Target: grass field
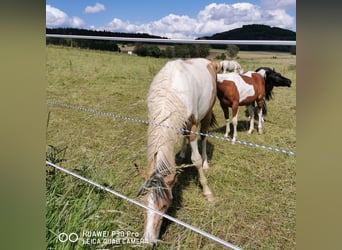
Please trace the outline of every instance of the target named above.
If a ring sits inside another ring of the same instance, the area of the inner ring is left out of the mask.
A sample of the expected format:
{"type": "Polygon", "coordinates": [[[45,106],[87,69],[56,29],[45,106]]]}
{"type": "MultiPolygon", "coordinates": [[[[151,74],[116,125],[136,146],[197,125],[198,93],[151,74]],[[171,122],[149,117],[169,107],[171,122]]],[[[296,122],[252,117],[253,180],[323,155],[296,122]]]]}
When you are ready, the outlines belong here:
{"type": "MultiPolygon", "coordinates": [[[[296,207],[296,158],[289,155],[209,138],[208,154],[210,169],[206,174],[209,186],[215,195],[215,201],[209,204],[203,197],[196,170],[190,167],[183,170],[173,191],[174,201],[168,213],[177,218],[245,249],[295,249],[296,207]]],[[[144,181],[134,168],[134,162],[146,170],[147,125],[111,118],[94,114],[52,106],[48,106],[46,139],[48,159],[64,167],[132,198],[136,199],[137,192],[144,181]]],[[[123,54],[47,46],[46,51],[47,99],[140,119],[147,120],[146,97],[149,86],[154,76],[168,59],[145,58],[123,54]]],[[[46,174],[46,235],[47,249],[123,249],[142,248],[146,246],[122,241],[128,232],[134,232],[139,239],[143,233],[143,210],[136,206],[54,169],[47,167],[46,174]],[[86,235],[88,231],[93,232],[105,231],[118,233],[122,240],[121,244],[106,244],[105,237],[86,235]],[[60,242],[58,236],[62,233],[79,235],[79,240],[75,242],[60,242]]],[[[268,103],[268,114],[265,118],[264,135],[247,135],[244,107],[240,109],[238,132],[239,140],[296,151],[296,57],[288,54],[239,52],[240,62],[245,70],[253,70],[261,66],[273,67],[294,82],[291,88],[274,88],[274,99],[268,103]],[[271,57],[276,54],[276,59],[271,57]]],[[[155,249],[223,249],[222,246],[174,223],[165,223],[162,230],[161,241],[155,249]]],[[[211,130],[211,134],[223,136],[225,121],[217,100],[214,109],[219,125],[211,130]]]]}

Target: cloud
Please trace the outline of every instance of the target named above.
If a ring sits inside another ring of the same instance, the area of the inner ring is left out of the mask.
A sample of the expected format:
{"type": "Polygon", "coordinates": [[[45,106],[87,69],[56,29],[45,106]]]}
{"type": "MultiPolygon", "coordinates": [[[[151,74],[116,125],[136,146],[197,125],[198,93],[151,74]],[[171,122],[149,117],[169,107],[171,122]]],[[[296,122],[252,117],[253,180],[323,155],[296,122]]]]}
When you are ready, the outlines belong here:
{"type": "Polygon", "coordinates": [[[97,3],[96,2],[95,6],[87,6],[84,11],[84,12],[88,14],[91,13],[96,13],[106,10],[105,6],[103,4],[97,3]]]}
{"type": "Polygon", "coordinates": [[[147,33],[172,38],[187,38],[191,39],[237,28],[247,24],[262,24],[295,30],[295,21],[293,17],[288,14],[285,9],[295,7],[295,0],[286,1],[278,0],[280,1],[263,0],[261,6],[244,2],[232,4],[219,4],[213,3],[208,5],[198,13],[197,17],[193,18],[183,15],[170,14],[158,20],[144,24],[134,24],[115,18],[104,28],[111,31],[147,33]],[[271,7],[266,8],[268,5],[271,7]]]}
{"type": "Polygon", "coordinates": [[[46,26],[49,27],[73,27],[78,28],[76,27],[81,27],[85,24],[83,20],[81,18],[77,17],[71,17],[71,18],[64,12],[60,10],[49,5],[46,5],[46,26]]]}
{"type": "MultiPolygon", "coordinates": [[[[198,12],[197,16],[191,17],[184,15],[170,14],[157,20],[146,23],[134,23],[115,18],[104,26],[99,27],[91,26],[92,29],[112,31],[116,32],[145,33],[172,38],[186,38],[191,39],[214,34],[241,27],[248,24],[263,24],[292,30],[296,29],[295,17],[288,14],[288,12],[295,12],[296,8],[296,0],[261,0],[260,5],[245,2],[241,2],[232,4],[223,4],[211,3],[198,12]]],[[[46,5],[46,27],[84,27],[84,22],[81,18],[75,17],[70,18],[67,14],[60,10],[49,5],[46,5]]],[[[86,6],[84,13],[94,13],[105,10],[105,6],[97,2],[94,6],[86,6]]]]}
{"type": "Polygon", "coordinates": [[[260,4],[261,6],[262,7],[268,9],[282,9],[295,10],[296,8],[296,0],[262,0],[260,4]]]}

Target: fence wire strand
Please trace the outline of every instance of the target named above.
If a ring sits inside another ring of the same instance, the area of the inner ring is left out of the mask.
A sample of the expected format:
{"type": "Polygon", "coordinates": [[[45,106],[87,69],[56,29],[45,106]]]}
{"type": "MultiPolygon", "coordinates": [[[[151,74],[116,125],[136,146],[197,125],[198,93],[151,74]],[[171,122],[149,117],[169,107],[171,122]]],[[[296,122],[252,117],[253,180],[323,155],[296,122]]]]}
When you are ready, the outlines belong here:
{"type": "Polygon", "coordinates": [[[46,161],[46,165],[53,167],[65,173],[73,176],[87,183],[97,187],[110,193],[129,202],[134,204],[145,209],[150,210],[159,215],[182,226],[195,232],[220,244],[235,250],[241,250],[243,249],[219,238],[215,236],[200,229],[190,225],[173,217],[154,209],[147,206],[135,200],[115,191],[109,188],[99,184],[93,181],[75,173],[68,170],[62,167],[52,163],[48,161],[46,161]]]}
{"type": "MultiPolygon", "coordinates": [[[[178,128],[166,125],[160,124],[155,123],[140,119],[130,117],[112,113],[97,110],[73,105],[67,104],[52,100],[48,100],[47,103],[49,105],[54,106],[71,109],[95,114],[105,116],[112,118],[141,123],[148,125],[151,125],[163,127],[181,132],[192,133],[198,135],[204,136],[215,139],[220,140],[232,142],[232,139],[205,133],[191,131],[183,128],[178,128]]],[[[244,141],[236,140],[235,143],[248,146],[253,147],[264,149],[275,152],[282,153],[294,156],[296,155],[296,151],[291,151],[274,147],[266,146],[253,143],[244,141]]]]}

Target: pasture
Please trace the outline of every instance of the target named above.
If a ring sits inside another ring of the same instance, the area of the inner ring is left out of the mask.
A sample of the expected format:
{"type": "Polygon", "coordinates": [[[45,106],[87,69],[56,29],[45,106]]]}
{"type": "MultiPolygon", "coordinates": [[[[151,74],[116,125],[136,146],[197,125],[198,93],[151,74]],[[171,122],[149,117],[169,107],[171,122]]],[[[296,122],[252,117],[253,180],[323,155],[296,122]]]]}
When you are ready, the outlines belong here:
{"type": "MultiPolygon", "coordinates": [[[[207,202],[203,195],[195,167],[183,168],[173,189],[174,199],[168,214],[210,233],[244,249],[295,249],[296,223],[296,157],[289,155],[209,138],[207,148],[210,168],[206,175],[210,187],[215,197],[213,202],[207,202]]],[[[57,164],[132,198],[137,199],[137,193],[144,181],[135,168],[134,163],[146,170],[147,125],[130,121],[125,121],[95,114],[47,105],[47,121],[46,142],[49,159],[55,160],[57,164]]],[[[139,119],[147,120],[147,110],[146,99],[149,86],[154,76],[169,59],[145,58],[116,53],[47,46],[46,57],[47,99],[139,119]]],[[[143,231],[143,209],[47,166],[46,175],[46,235],[47,249],[121,249],[144,248],[144,245],[127,243],[118,245],[113,242],[107,244],[102,236],[88,236],[83,232],[133,232],[142,237],[143,231]],[[77,233],[81,239],[76,242],[60,242],[57,235],[64,233],[77,233]]],[[[266,54],[254,52],[249,57],[247,52],[240,52],[240,63],[245,70],[253,70],[262,66],[274,67],[277,71],[292,80],[292,88],[274,88],[274,98],[268,102],[268,111],[263,128],[264,134],[259,135],[255,132],[251,135],[247,134],[247,120],[244,114],[245,107],[240,107],[238,129],[238,140],[294,151],[296,151],[296,57],[288,54],[278,53],[276,59],[271,57],[276,53],[266,54]]],[[[174,223],[163,223],[161,241],[155,249],[223,249],[222,246],[174,223]]],[[[213,109],[219,126],[210,129],[210,134],[223,136],[225,129],[225,120],[217,99],[213,109]]],[[[186,163],[190,163],[190,154],[189,149],[186,163]]],[[[174,152],[180,152],[180,145],[174,152]]]]}

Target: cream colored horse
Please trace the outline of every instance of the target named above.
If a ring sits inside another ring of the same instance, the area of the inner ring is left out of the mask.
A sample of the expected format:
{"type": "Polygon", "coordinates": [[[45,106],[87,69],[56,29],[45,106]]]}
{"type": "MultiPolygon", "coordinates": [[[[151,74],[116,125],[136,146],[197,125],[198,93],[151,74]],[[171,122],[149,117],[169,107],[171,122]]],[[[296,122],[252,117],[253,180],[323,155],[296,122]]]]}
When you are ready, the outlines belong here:
{"type": "MultiPolygon", "coordinates": [[[[143,203],[148,206],[162,212],[166,212],[171,204],[172,198],[172,187],[176,180],[176,169],[174,148],[183,133],[175,128],[184,128],[195,132],[200,122],[201,126],[200,132],[207,133],[213,118],[212,109],[215,102],[216,94],[216,71],[214,65],[209,61],[205,59],[190,59],[188,60],[177,60],[168,62],[155,77],[150,87],[147,100],[148,108],[148,117],[150,124],[148,128],[148,165],[150,169],[145,182],[138,194],[141,198],[143,203]],[[161,126],[154,125],[159,123],[161,126]]],[[[202,137],[202,156],[198,150],[196,134],[190,133],[188,136],[192,152],[191,156],[191,160],[198,170],[201,183],[205,197],[209,200],[213,200],[213,195],[207,184],[203,169],[208,167],[206,148],[206,137],[202,137]]],[[[159,236],[162,220],[162,216],[156,214],[149,210],[144,213],[144,241],[152,244],[157,242],[159,236]]]]}

